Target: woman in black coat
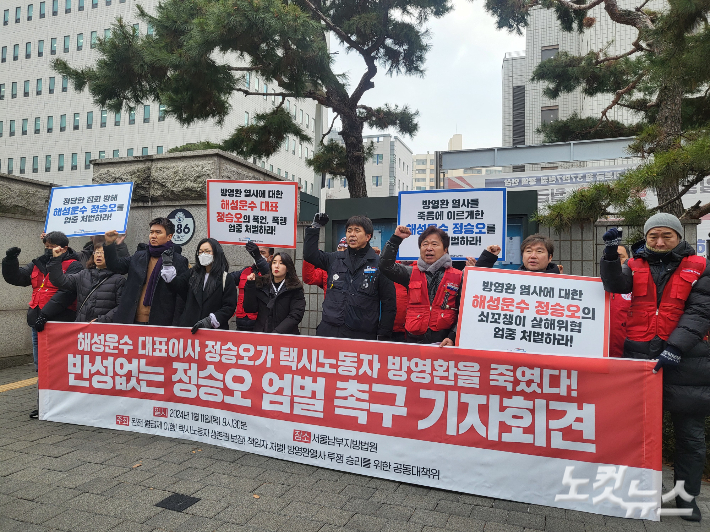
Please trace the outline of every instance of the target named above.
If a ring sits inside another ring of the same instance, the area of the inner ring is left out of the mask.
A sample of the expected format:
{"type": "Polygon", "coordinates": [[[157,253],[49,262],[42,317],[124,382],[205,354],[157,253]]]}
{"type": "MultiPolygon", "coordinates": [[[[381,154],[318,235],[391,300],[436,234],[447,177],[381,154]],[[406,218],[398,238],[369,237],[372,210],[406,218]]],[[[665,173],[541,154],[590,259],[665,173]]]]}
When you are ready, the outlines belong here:
{"type": "Polygon", "coordinates": [[[178,276],[172,266],[162,266],[161,276],[166,282],[169,289],[181,296],[185,303],[184,311],[178,319],[176,325],[183,327],[191,327],[193,335],[200,328],[229,329],[228,321],[235,312],[237,301],[237,292],[233,277],[227,274],[229,265],[220,244],[214,239],[208,238],[200,241],[197,247],[195,258],[195,266],[178,276]]]}
{"type": "Polygon", "coordinates": [[[243,304],[245,312],[252,313],[258,313],[254,327],[254,332],[261,332],[299,335],[298,327],[304,316],[306,303],[303,286],[297,275],[293,260],[288,253],[278,253],[273,256],[270,275],[256,277],[254,273],[249,276],[246,284],[243,304]]]}

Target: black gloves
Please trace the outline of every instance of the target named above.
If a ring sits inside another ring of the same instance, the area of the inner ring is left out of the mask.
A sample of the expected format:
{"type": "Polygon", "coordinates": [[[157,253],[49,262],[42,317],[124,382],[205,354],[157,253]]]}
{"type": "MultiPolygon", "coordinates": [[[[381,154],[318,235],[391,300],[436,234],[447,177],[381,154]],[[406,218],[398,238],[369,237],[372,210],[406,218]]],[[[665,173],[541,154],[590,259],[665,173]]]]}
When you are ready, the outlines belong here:
{"type": "Polygon", "coordinates": [[[618,251],[618,247],[621,243],[622,237],[622,230],[615,228],[611,228],[605,232],[602,238],[605,244],[604,255],[604,260],[611,261],[618,260],[619,256],[618,251]]]}
{"type": "Polygon", "coordinates": [[[22,250],[18,247],[10,247],[6,252],[6,256],[9,258],[16,258],[20,255],[21,251],[22,250]]]}
{"type": "Polygon", "coordinates": [[[658,361],[653,371],[654,374],[664,367],[675,367],[679,365],[681,360],[681,354],[679,350],[675,347],[671,345],[667,345],[665,349],[659,356],[658,361]]]}
{"type": "Polygon", "coordinates": [[[329,220],[329,216],[325,213],[317,213],[314,217],[314,219],[311,227],[320,229],[319,228],[323,227],[327,224],[329,220]]]}
{"type": "Polygon", "coordinates": [[[211,318],[212,317],[208,316],[199,321],[194,325],[193,326],[191,330],[192,334],[195,334],[199,328],[206,328],[211,329],[212,327],[212,323],[211,318]]]}
{"type": "Polygon", "coordinates": [[[33,327],[37,332],[41,332],[44,328],[46,323],[49,319],[41,313],[40,314],[35,323],[33,327]]]}
{"type": "Polygon", "coordinates": [[[165,250],[162,254],[163,266],[168,266],[168,267],[173,265],[173,258],[174,252],[173,248],[172,248],[165,250]]]}
{"type": "Polygon", "coordinates": [[[258,245],[251,241],[248,241],[245,246],[246,250],[249,254],[255,261],[260,257],[260,253],[258,245]]]}

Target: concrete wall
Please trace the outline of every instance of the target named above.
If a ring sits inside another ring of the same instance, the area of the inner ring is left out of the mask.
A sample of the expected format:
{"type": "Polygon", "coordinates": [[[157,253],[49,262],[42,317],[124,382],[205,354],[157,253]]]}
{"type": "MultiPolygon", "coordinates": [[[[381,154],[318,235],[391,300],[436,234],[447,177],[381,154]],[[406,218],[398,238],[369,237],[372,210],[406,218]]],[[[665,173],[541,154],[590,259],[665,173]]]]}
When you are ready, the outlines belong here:
{"type": "MultiPolygon", "coordinates": [[[[0,252],[4,258],[6,249],[17,246],[22,249],[19,259],[21,265],[25,265],[44,252],[44,246],[40,238],[43,230],[51,186],[50,184],[0,173],[0,252]]],[[[32,357],[31,333],[26,321],[26,315],[31,294],[31,287],[14,287],[0,280],[0,368],[30,362],[32,357]]]]}

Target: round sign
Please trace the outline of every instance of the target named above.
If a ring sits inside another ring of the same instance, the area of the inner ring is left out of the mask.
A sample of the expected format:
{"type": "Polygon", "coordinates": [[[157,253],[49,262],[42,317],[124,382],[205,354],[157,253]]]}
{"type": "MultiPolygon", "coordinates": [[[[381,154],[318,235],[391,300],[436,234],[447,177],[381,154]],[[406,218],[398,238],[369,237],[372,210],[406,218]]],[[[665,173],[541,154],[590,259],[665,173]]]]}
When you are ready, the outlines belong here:
{"type": "Polygon", "coordinates": [[[172,240],[175,244],[184,245],[188,243],[193,237],[195,230],[195,222],[191,213],[184,209],[176,209],[169,214],[168,217],[175,225],[175,232],[172,240]]]}

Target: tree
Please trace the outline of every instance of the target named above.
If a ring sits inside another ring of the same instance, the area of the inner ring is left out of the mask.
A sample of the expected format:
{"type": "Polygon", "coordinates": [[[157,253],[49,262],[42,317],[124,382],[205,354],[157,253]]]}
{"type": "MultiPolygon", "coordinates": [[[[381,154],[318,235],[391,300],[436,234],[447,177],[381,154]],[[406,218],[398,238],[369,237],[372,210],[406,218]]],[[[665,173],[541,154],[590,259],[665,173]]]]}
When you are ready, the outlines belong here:
{"type": "Polygon", "coordinates": [[[111,37],[97,42],[100,58],[92,68],[76,69],[60,58],[54,61],[54,68],[71,79],[77,91],[87,87],[95,102],[105,108],[116,111],[150,100],[158,101],[166,106],[166,112],[183,124],[214,118],[221,124],[230,111],[229,98],[235,93],[262,97],[262,93],[251,90],[247,81],[251,73],[279,85],[281,102],[275,110],[258,117],[255,124],[239,128],[222,145],[244,156],[266,157],[275,152],[289,133],[305,138],[303,132],[284,109],[285,98],[310,98],[330,109],[341,120],[343,145],[336,160],[347,178],[351,197],[367,196],[364,168],[367,152],[363,144],[363,125],[380,130],[392,128],[410,137],[417,132],[416,113],[407,106],[390,105],[374,108],[360,103],[366,92],[374,87],[374,79],[380,66],[389,75],[424,75],[423,62],[430,47],[426,21],[445,15],[451,8],[451,0],[386,0],[365,2],[357,0],[165,0],[152,16],[138,5],[138,17],[154,29],[153,35],[140,35],[119,18],[113,26],[111,37]],[[335,72],[328,44],[330,34],[349,52],[358,54],[365,62],[365,70],[353,88],[349,86],[347,76],[335,72]]]}
{"type": "Polygon", "coordinates": [[[527,24],[531,9],[538,7],[554,10],[562,30],[582,32],[596,21],[590,14],[591,9],[601,6],[614,23],[634,28],[637,33],[630,49],[611,56],[606,47],[578,57],[562,52],[538,65],[531,79],[549,83],[543,94],[554,99],[562,93],[580,89],[587,95],[609,94],[609,103],[590,131],[590,121],[580,122],[579,117],[562,121],[547,130],[559,134],[558,139],[618,127],[607,118],[608,111],[617,106],[632,110],[643,125],[630,149],[647,160],[639,168],[625,173],[619,180],[611,184],[598,184],[574,192],[565,201],[552,205],[539,216],[540,221],[559,229],[581,221],[596,221],[599,217],[613,215],[625,218],[628,223],[635,224],[657,210],[687,217],[699,217],[710,212],[710,203],[683,209],[682,197],[688,190],[710,175],[710,89],[710,27],[707,23],[710,0],[667,0],[662,11],[654,11],[645,7],[649,0],[638,0],[638,5],[630,9],[619,7],[617,0],[487,0],[486,8],[497,17],[498,27],[520,32],[527,24]],[[639,192],[648,188],[655,190],[660,204],[651,210],[639,199],[639,192]]]}

